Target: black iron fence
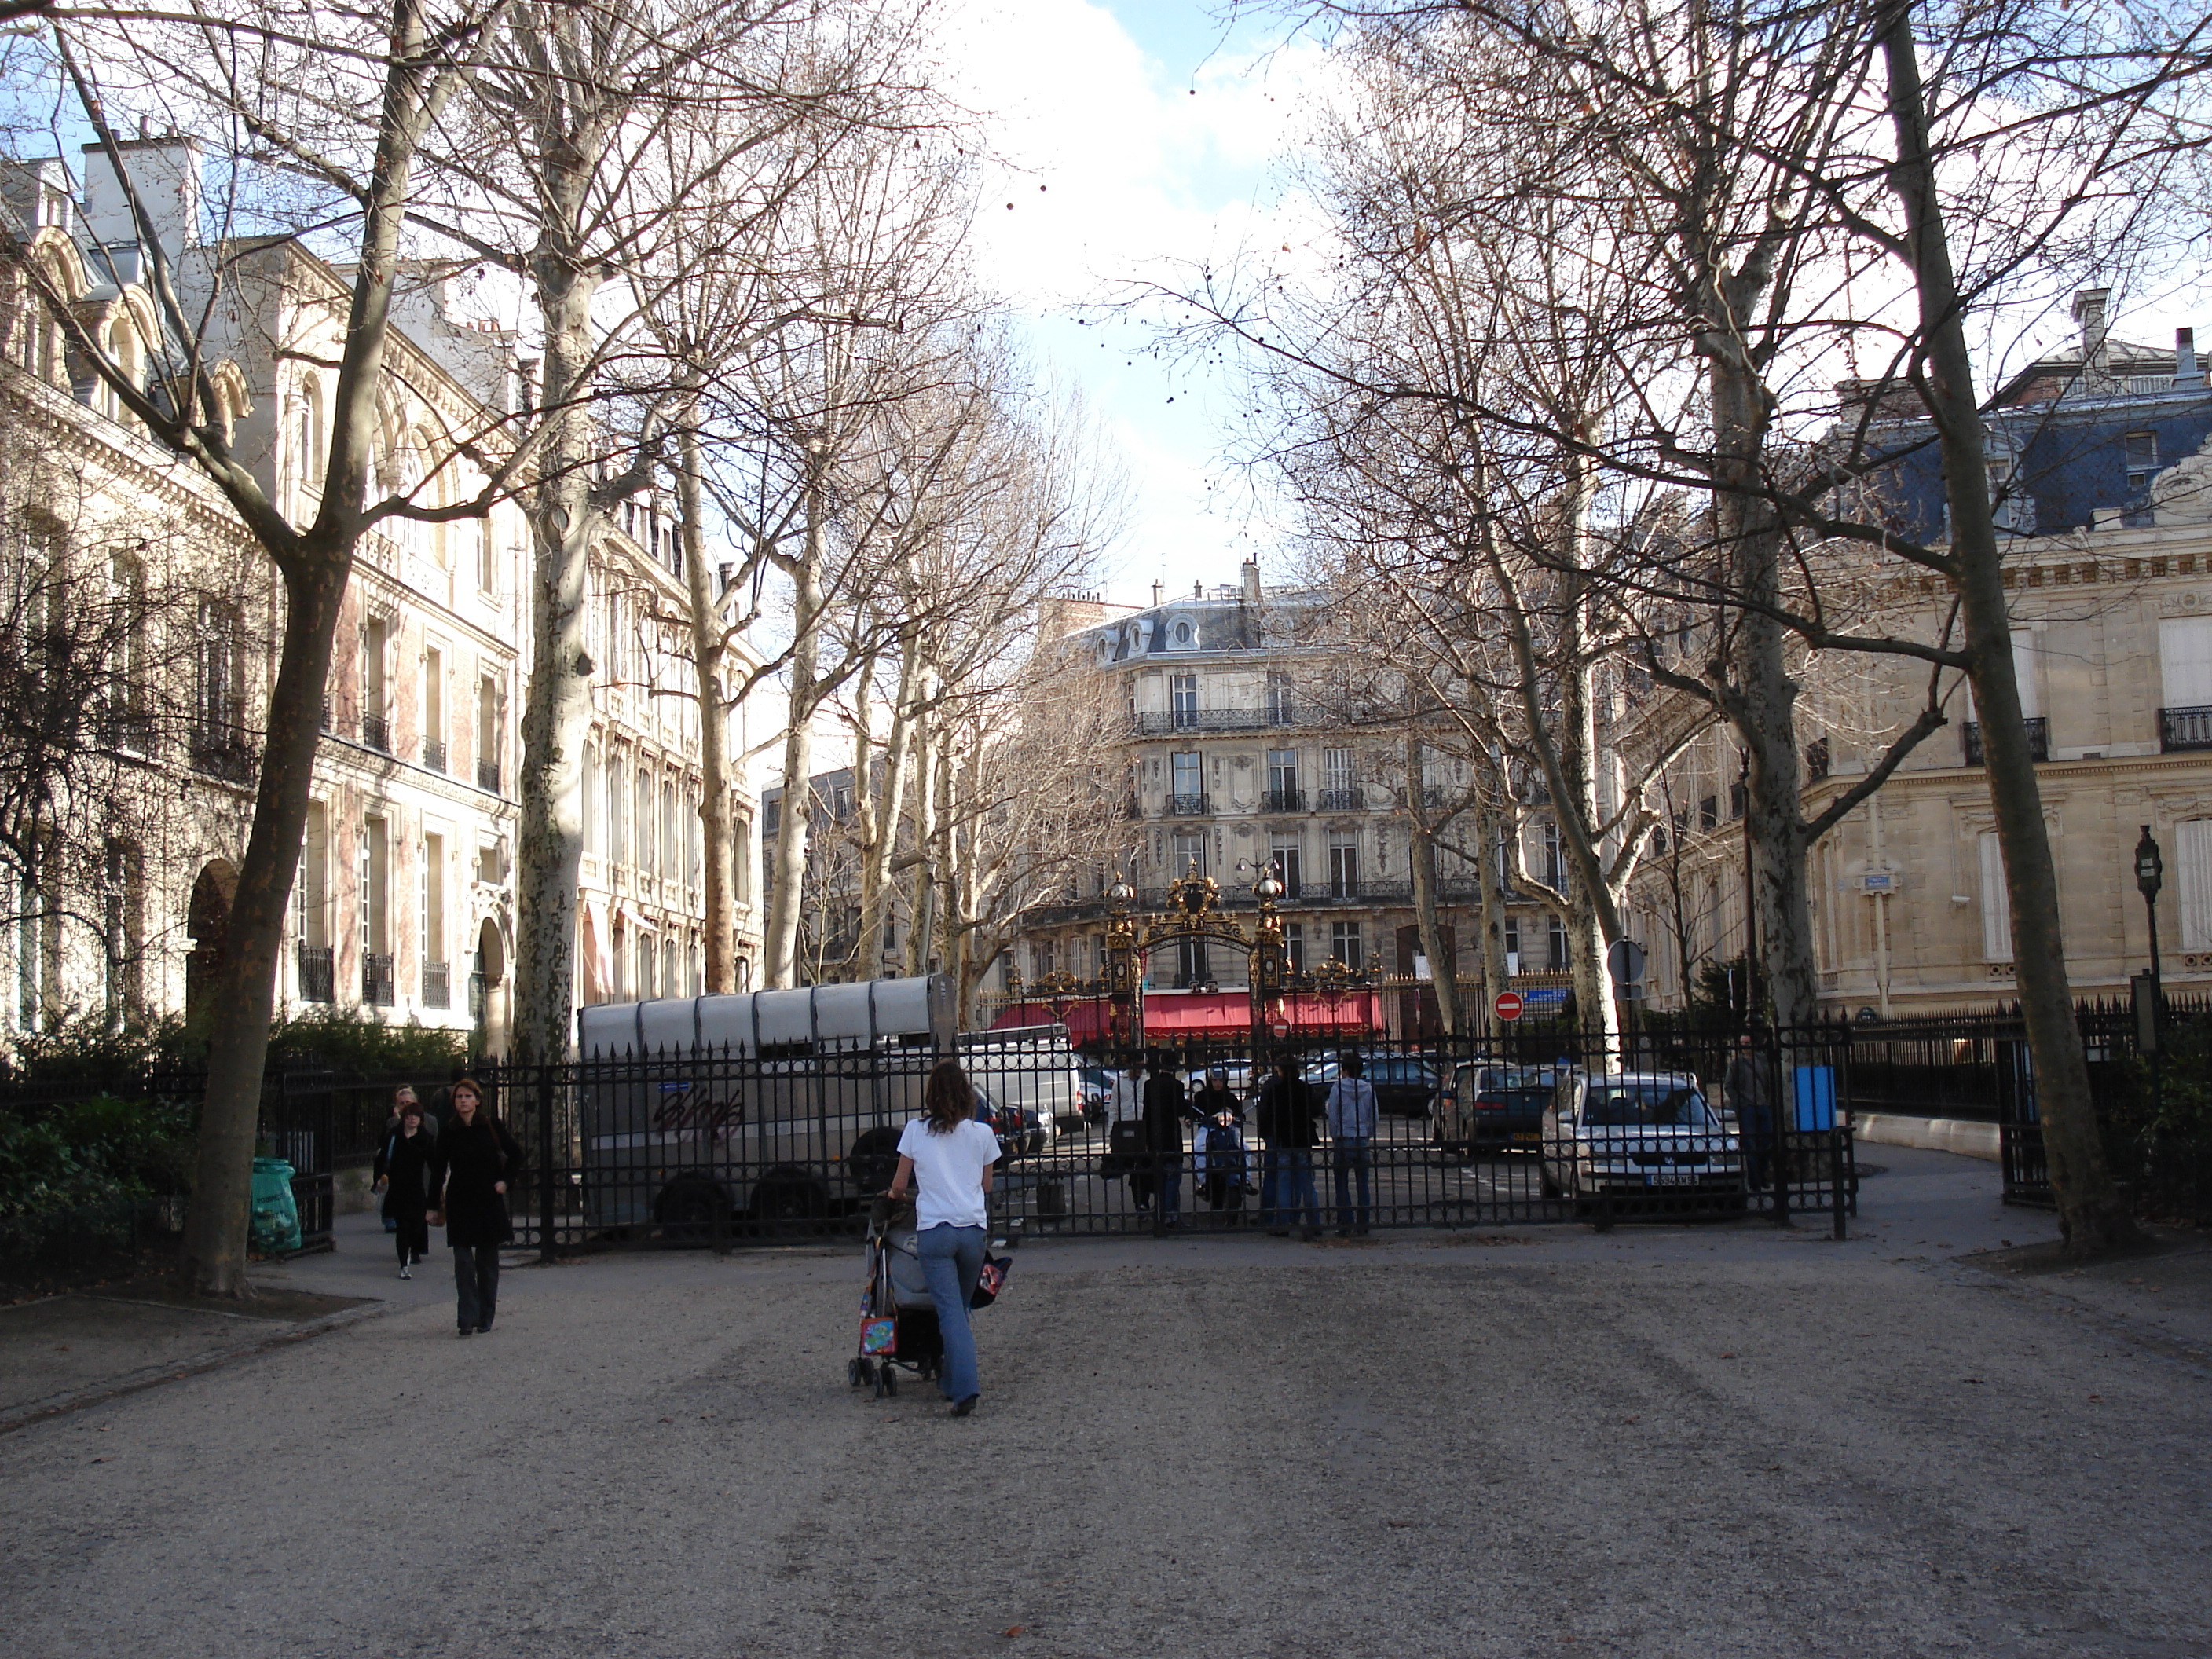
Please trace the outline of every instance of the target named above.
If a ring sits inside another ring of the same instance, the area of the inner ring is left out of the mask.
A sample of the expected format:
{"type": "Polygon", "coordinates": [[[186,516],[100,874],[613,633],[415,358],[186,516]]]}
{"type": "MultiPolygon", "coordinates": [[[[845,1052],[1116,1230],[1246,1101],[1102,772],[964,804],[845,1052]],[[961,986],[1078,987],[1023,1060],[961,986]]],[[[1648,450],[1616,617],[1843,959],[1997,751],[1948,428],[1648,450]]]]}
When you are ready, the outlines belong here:
{"type": "MultiPolygon", "coordinates": [[[[1148,1121],[1126,1071],[1087,1061],[1052,1043],[990,1034],[962,1038],[962,1056],[1005,1152],[991,1194],[994,1227],[1004,1235],[1101,1236],[1259,1228],[1340,1231],[1580,1220],[1604,1226],[1638,1219],[1805,1214],[1840,1229],[1856,1207],[1856,1178],[1849,1127],[1849,1032],[1824,1027],[1741,1049],[1727,1039],[1532,1036],[1489,1043],[1364,1044],[1357,1050],[1378,1109],[1369,1125],[1327,1117],[1344,1064],[1333,1045],[1291,1049],[1318,1119],[1303,1127],[1261,1103],[1254,1055],[1233,1047],[1180,1047],[1165,1060],[1191,1103],[1167,1117],[1156,1100],[1148,1121]],[[1217,1067],[1224,1093],[1200,1094],[1217,1067]]],[[[720,1053],[486,1069],[501,1112],[526,1150],[513,1184],[520,1240],[549,1250],[604,1243],[733,1243],[859,1233],[871,1199],[887,1186],[934,1056],[925,1049],[863,1048],[766,1060],[720,1053]]]]}

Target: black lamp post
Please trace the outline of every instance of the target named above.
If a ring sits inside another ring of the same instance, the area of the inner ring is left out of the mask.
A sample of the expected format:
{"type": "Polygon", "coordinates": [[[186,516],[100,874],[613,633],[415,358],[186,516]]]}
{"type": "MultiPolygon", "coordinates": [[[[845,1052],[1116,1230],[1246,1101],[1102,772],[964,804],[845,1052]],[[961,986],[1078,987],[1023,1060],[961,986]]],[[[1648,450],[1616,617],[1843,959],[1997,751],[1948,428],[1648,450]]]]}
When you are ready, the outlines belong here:
{"type": "Polygon", "coordinates": [[[2162,885],[2162,857],[2148,824],[2143,826],[2135,853],[2136,882],[2146,902],[2149,935],[2149,969],[2146,983],[2138,984],[2136,1003],[2138,1047],[2149,1054],[2152,1064],[2154,1110],[2162,1111],[2162,984],[2158,935],[2156,900],[2162,885]]]}

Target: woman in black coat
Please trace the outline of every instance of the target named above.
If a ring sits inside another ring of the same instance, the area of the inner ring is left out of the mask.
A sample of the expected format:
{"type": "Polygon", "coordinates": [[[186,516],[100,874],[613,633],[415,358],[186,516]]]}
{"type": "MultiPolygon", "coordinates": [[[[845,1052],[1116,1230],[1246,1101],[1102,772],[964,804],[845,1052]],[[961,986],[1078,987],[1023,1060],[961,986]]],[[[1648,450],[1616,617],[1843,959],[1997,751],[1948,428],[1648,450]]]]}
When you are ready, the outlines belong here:
{"type": "Polygon", "coordinates": [[[384,1194],[381,1215],[392,1228],[398,1256],[400,1279],[411,1279],[411,1265],[419,1264],[429,1247],[428,1231],[429,1179],[436,1139],[426,1124],[422,1109],[410,1091],[375,1158],[374,1167],[375,1189],[384,1194]]]}
{"type": "Polygon", "coordinates": [[[431,1164],[432,1223],[444,1224],[454,1255],[459,1336],[489,1332],[495,1315],[500,1247],[514,1237],[507,1200],[509,1181],[520,1161],[520,1147],[504,1126],[483,1109],[481,1087],[473,1079],[461,1079],[451,1087],[453,1115],[435,1143],[431,1164]]]}

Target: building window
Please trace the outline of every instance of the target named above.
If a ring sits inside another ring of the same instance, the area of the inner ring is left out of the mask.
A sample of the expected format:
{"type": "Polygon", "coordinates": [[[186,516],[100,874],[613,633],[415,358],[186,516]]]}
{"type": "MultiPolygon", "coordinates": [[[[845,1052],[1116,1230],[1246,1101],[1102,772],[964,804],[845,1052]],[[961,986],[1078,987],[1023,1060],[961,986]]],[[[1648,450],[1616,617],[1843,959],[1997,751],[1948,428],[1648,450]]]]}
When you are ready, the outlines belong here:
{"type": "Polygon", "coordinates": [[[2125,434],[2123,442],[2127,492],[2123,507],[2122,524],[2130,527],[2148,526],[2154,520],[2149,501],[2151,487],[2158,465],[2157,440],[2155,432],[2139,432],[2125,434]]]}
{"type": "Polygon", "coordinates": [[[635,842],[634,867],[642,873],[652,873],[656,846],[653,826],[653,787],[651,775],[641,759],[634,774],[635,797],[632,831],[635,842]]]}
{"type": "Polygon", "coordinates": [[[1717,828],[1718,819],[1717,796],[1707,795],[1700,799],[1698,805],[1698,827],[1701,831],[1711,831],[1717,828]]]}
{"type": "Polygon", "coordinates": [[[120,1030],[143,1006],[143,966],[144,939],[143,873],[142,853],[135,842],[110,839],[106,846],[103,918],[107,1019],[110,1030],[120,1030]]]}
{"type": "Polygon", "coordinates": [[[1354,793],[1356,789],[1352,750],[1348,748],[1328,748],[1322,750],[1322,788],[1328,799],[1322,804],[1323,810],[1346,810],[1355,805],[1354,793]]]}
{"type": "Polygon", "coordinates": [[[422,715],[423,763],[428,769],[441,773],[447,771],[447,740],[444,694],[445,674],[442,651],[434,647],[426,647],[423,660],[422,715]]]}
{"type": "Polygon", "coordinates": [[[1331,896],[1338,897],[1357,897],[1358,893],[1359,871],[1358,845],[1356,832],[1331,831],[1328,844],[1328,877],[1331,896]]]}
{"type": "Polygon", "coordinates": [[[610,751],[604,776],[604,792],[605,806],[606,836],[604,854],[611,864],[623,862],[627,849],[627,794],[623,759],[617,751],[610,751]]]}
{"type": "Polygon", "coordinates": [[[1556,822],[1547,821],[1543,824],[1543,865],[1545,883],[1555,891],[1564,890],[1564,868],[1559,830],[1556,822]]]}
{"type": "Polygon", "coordinates": [[[2181,949],[2191,951],[2212,951],[2212,819],[2192,819],[2176,823],[2174,832],[2181,949]]]}
{"type": "Polygon", "coordinates": [[[425,1007],[445,1008],[452,1006],[447,939],[446,839],[441,834],[426,834],[422,846],[422,863],[419,878],[421,997],[425,1007]]]}
{"type": "Polygon", "coordinates": [[[1300,896],[1303,885],[1302,845],[1297,838],[1276,837],[1271,843],[1270,856],[1279,879],[1285,888],[1285,898],[1292,901],[1300,896]]]}
{"type": "Polygon", "coordinates": [[[1333,959],[1340,963],[1347,969],[1356,972],[1364,969],[1364,945],[1361,924],[1357,921],[1336,921],[1331,926],[1331,954],[1333,959]]]}
{"type": "Polygon", "coordinates": [[[478,787],[495,795],[501,791],[499,705],[500,702],[498,682],[488,675],[479,679],[477,697],[476,719],[477,781],[478,787]]]}
{"type": "Polygon", "coordinates": [[[2014,960],[2008,898],[2002,854],[1996,830],[1984,831],[1979,839],[1979,866],[1984,960],[2002,963],[2014,960]]]}
{"type": "Polygon", "coordinates": [[[1517,916],[1508,915],[1503,925],[1503,946],[1508,975],[1519,973],[1522,946],[1520,923],[1517,916]]]}
{"type": "Polygon", "coordinates": [[[1307,969],[1306,949],[1304,923],[1285,923],[1283,927],[1286,963],[1289,972],[1303,975],[1307,969]]]}
{"type": "Polygon", "coordinates": [[[1266,694],[1267,714],[1271,724],[1292,724],[1296,719],[1296,703],[1289,676],[1282,672],[1272,671],[1267,674],[1266,694]]]}
{"type": "Polygon", "coordinates": [[[1181,729],[1194,728],[1198,725],[1199,706],[1197,676],[1190,673],[1177,673],[1170,677],[1170,711],[1172,724],[1181,729]]]}
{"type": "Polygon", "coordinates": [[[365,818],[360,838],[360,866],[357,897],[362,966],[362,1002],[384,1007],[394,1003],[393,966],[390,946],[389,889],[390,841],[386,822],[380,817],[365,818]]]}
{"type": "Polygon", "coordinates": [[[1170,799],[1168,809],[1171,814],[1196,814],[1204,812],[1203,799],[1204,790],[1201,756],[1196,751],[1174,753],[1170,757],[1170,799]]]}
{"type": "Polygon", "coordinates": [[[1170,878],[1176,880],[1193,872],[1202,876],[1207,873],[1207,836],[1202,832],[1177,832],[1172,838],[1172,866],[1170,878]]]}
{"type": "Polygon", "coordinates": [[[1194,989],[1209,987],[1212,983],[1206,941],[1202,939],[1182,938],[1177,940],[1177,961],[1176,989],[1194,989]]]}
{"type": "Polygon", "coordinates": [[[1566,932],[1563,921],[1555,915],[1547,917],[1547,951],[1549,969],[1555,973],[1565,972],[1569,966],[1569,954],[1566,932]]]}
{"type": "Polygon", "coordinates": [[[365,621],[360,633],[359,696],[362,744],[382,752],[390,752],[391,744],[388,729],[386,670],[390,624],[387,619],[380,617],[365,621]]]}

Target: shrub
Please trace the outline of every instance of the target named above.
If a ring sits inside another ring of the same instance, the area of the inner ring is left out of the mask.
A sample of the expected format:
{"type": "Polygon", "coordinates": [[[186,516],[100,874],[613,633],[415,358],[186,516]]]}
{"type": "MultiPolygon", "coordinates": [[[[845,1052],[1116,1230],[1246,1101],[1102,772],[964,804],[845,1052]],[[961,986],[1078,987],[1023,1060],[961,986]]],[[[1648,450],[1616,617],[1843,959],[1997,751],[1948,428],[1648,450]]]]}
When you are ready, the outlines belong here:
{"type": "Polygon", "coordinates": [[[407,1074],[441,1077],[467,1060],[467,1036],[464,1032],[429,1029],[413,1023],[391,1024],[354,1008],[331,1006],[316,1009],[289,1021],[280,1019],[272,1029],[267,1066],[272,1071],[289,1066],[320,1068],[367,1077],[407,1074]]]}

